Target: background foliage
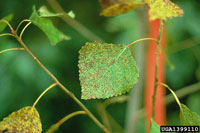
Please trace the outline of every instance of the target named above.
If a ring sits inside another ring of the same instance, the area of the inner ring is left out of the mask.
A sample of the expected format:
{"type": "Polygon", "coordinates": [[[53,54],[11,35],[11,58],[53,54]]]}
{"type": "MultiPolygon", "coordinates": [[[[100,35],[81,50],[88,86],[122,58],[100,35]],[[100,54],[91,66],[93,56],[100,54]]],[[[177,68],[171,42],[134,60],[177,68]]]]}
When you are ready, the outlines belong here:
{"type": "MultiPolygon", "coordinates": [[[[200,21],[200,0],[174,0],[184,11],[184,17],[172,19],[168,21],[167,27],[168,47],[165,49],[167,53],[168,59],[166,63],[166,82],[172,89],[176,90],[194,83],[200,82],[200,31],[199,27],[200,21]]],[[[31,105],[43,90],[53,82],[43,71],[30,57],[26,52],[22,51],[4,53],[0,55],[0,117],[1,119],[11,113],[25,106],[31,105]]],[[[56,46],[49,46],[50,42],[42,32],[36,27],[32,25],[27,29],[23,37],[24,41],[37,57],[47,66],[50,71],[56,75],[61,82],[79,98],[80,98],[80,83],[78,77],[78,52],[87,40],[76,31],[65,23],[60,19],[52,19],[54,24],[64,33],[72,37],[71,41],[62,41],[56,46]]],[[[66,12],[73,10],[76,15],[77,20],[108,43],[116,43],[127,44],[137,39],[140,32],[138,26],[141,22],[138,16],[138,10],[126,14],[111,18],[106,18],[99,15],[101,9],[98,1],[84,0],[86,1],[72,1],[58,0],[66,12]]],[[[44,131],[67,114],[80,109],[70,98],[59,89],[55,87],[43,97],[36,107],[40,114],[44,131]]],[[[24,0],[8,0],[4,1],[0,1],[0,18],[12,13],[15,15],[11,23],[15,28],[21,20],[30,17],[32,10],[32,6],[36,5],[37,9],[43,5],[48,5],[47,1],[37,0],[28,1],[24,0]]],[[[102,131],[86,116],[78,116],[61,126],[59,132],[83,132],[81,133],[93,132],[97,133],[102,131]]],[[[126,103],[109,106],[108,110],[119,123],[124,127],[126,110],[126,103]]],[[[181,99],[182,103],[185,103],[191,110],[200,114],[200,92],[199,92],[181,99]]],[[[179,111],[178,106],[174,103],[168,106],[167,111],[167,116],[168,124],[175,125],[180,122],[177,116],[179,111]]],[[[15,40],[9,37],[0,37],[0,50],[20,46],[15,40]]],[[[97,103],[102,100],[91,100],[89,101],[83,101],[89,108],[92,112],[96,112],[97,103]]],[[[140,128],[145,128],[143,123],[140,128]]],[[[98,113],[94,114],[98,117],[98,113]]]]}

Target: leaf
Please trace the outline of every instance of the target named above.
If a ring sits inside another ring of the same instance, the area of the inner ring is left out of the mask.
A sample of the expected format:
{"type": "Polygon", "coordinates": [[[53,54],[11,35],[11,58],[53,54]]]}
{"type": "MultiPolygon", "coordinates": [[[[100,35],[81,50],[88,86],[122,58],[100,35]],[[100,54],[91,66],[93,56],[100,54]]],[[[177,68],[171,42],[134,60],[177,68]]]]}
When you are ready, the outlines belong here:
{"type": "Polygon", "coordinates": [[[35,6],[33,8],[33,12],[30,18],[31,22],[39,28],[46,34],[52,45],[56,45],[59,42],[63,40],[70,40],[70,37],[65,35],[56,28],[55,28],[50,20],[43,18],[42,18],[38,15],[36,11],[35,6]]]}
{"type": "Polygon", "coordinates": [[[158,125],[152,118],[151,121],[151,126],[150,133],[160,133],[160,125],[158,125]]]}
{"type": "Polygon", "coordinates": [[[120,14],[128,12],[132,10],[140,5],[142,5],[145,3],[140,1],[142,0],[140,0],[138,3],[138,0],[133,1],[131,0],[100,0],[100,3],[102,7],[102,11],[101,11],[100,15],[110,17],[120,15],[120,14]]]}
{"type": "Polygon", "coordinates": [[[160,19],[165,20],[166,20],[173,17],[183,16],[183,11],[180,7],[173,3],[169,0],[147,0],[147,2],[150,8],[149,15],[150,13],[150,20],[160,19]]]}
{"type": "MultiPolygon", "coordinates": [[[[2,32],[7,26],[7,24],[3,22],[0,22],[0,32],[2,32]]],[[[5,20],[9,22],[9,20],[10,22],[13,17],[13,14],[9,14],[9,15],[3,18],[2,20],[5,20]]]]}
{"type": "Polygon", "coordinates": [[[78,67],[79,65],[79,77],[82,89],[82,94],[81,98],[84,99],[108,98],[110,97],[117,96],[129,91],[138,80],[139,75],[138,74],[138,69],[136,68],[136,64],[133,58],[129,49],[129,48],[124,45],[119,45],[94,42],[96,43],[91,43],[87,42],[85,46],[83,46],[79,52],[80,54],[78,67]]]}
{"type": "Polygon", "coordinates": [[[71,11],[68,13],[53,13],[48,10],[46,6],[44,6],[40,7],[40,9],[38,11],[40,16],[43,17],[66,17],[75,18],[75,13],[74,15],[73,11],[71,11]]]}
{"type": "Polygon", "coordinates": [[[11,133],[41,133],[42,131],[42,127],[39,114],[36,109],[29,106],[27,106],[17,111],[12,113],[7,117],[3,119],[4,120],[0,122],[0,133],[6,132],[11,133]]]}
{"type": "Polygon", "coordinates": [[[180,114],[180,119],[183,125],[188,126],[200,126],[200,116],[196,113],[191,111],[186,105],[182,104],[181,103],[180,114]]]}

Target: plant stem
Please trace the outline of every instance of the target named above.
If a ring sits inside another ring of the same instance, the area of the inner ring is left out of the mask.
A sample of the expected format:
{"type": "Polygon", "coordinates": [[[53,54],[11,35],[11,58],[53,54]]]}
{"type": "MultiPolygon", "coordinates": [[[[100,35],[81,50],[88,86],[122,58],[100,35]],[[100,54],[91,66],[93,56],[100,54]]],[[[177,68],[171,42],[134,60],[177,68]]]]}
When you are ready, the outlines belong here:
{"type": "MultiPolygon", "coordinates": [[[[175,92],[177,96],[179,99],[193,93],[200,91],[200,82],[193,84],[180,89],[175,92]]],[[[165,99],[165,103],[168,104],[172,103],[174,100],[173,96],[174,95],[170,94],[166,96],[165,99]]]]}
{"type": "Polygon", "coordinates": [[[12,27],[8,21],[4,20],[0,20],[0,22],[3,22],[8,25],[10,29],[12,34],[16,33],[15,32],[15,31],[12,27]]]}
{"type": "Polygon", "coordinates": [[[173,95],[181,110],[181,104],[177,96],[173,90],[167,85],[163,83],[156,83],[159,85],[166,87],[173,95]]]}
{"type": "Polygon", "coordinates": [[[17,33],[17,32],[19,28],[22,24],[22,23],[26,22],[30,22],[30,20],[29,19],[25,19],[21,21],[18,25],[15,31],[16,31],[16,35],[17,33]]]}
{"type": "Polygon", "coordinates": [[[31,23],[30,21],[29,23],[25,25],[21,32],[19,37],[20,37],[21,40],[23,34],[26,29],[31,23]]]}
{"type": "Polygon", "coordinates": [[[7,49],[0,51],[0,55],[1,54],[5,52],[12,51],[22,50],[26,50],[23,48],[9,48],[11,49],[7,49]]]}
{"type": "Polygon", "coordinates": [[[158,78],[158,74],[159,62],[160,54],[161,46],[162,32],[163,34],[164,21],[162,20],[160,20],[160,27],[157,41],[157,45],[156,56],[156,61],[155,72],[154,87],[153,98],[152,105],[153,103],[152,108],[152,116],[154,120],[155,118],[155,112],[156,100],[157,90],[158,84],[157,86],[158,78]]]}
{"type": "Polygon", "coordinates": [[[127,47],[129,47],[136,43],[147,40],[151,40],[156,42],[157,44],[158,42],[158,40],[153,38],[141,38],[143,39],[139,39],[127,45],[127,47]]]}
{"type": "Polygon", "coordinates": [[[53,133],[65,122],[71,118],[78,115],[86,114],[86,112],[84,111],[78,111],[71,113],[60,120],[55,124],[54,124],[45,132],[48,133],[53,133]]]}
{"type": "Polygon", "coordinates": [[[101,128],[104,132],[109,133],[108,129],[99,121],[97,119],[87,108],[76,96],[60,83],[54,75],[41,63],[29,49],[17,34],[15,34],[15,37],[17,40],[31,57],[32,57],[39,66],[51,77],[54,82],[55,83],[65,92],[81,107],[94,122],[101,128]]]}
{"type": "Polygon", "coordinates": [[[54,83],[53,84],[44,90],[36,100],[32,106],[32,108],[34,108],[43,95],[52,88],[56,86],[58,84],[54,83]]]}
{"type": "Polygon", "coordinates": [[[5,34],[0,34],[0,37],[7,36],[13,36],[13,34],[7,33],[3,33],[5,34]]]}

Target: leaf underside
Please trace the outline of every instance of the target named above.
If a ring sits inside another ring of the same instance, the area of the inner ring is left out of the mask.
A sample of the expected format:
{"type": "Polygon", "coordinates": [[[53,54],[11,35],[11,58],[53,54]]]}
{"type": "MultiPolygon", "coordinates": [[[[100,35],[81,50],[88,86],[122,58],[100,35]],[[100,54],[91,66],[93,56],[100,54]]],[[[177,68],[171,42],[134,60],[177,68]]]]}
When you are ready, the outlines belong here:
{"type": "Polygon", "coordinates": [[[2,132],[9,133],[41,133],[42,131],[42,127],[39,114],[35,108],[31,109],[33,108],[28,106],[17,111],[12,113],[7,117],[3,119],[4,120],[0,122],[0,133],[4,133],[2,132]]]}
{"type": "Polygon", "coordinates": [[[149,15],[150,13],[150,19],[152,20],[159,19],[166,20],[173,17],[183,16],[183,11],[180,7],[173,3],[169,0],[147,0],[147,2],[150,8],[149,15]]]}
{"type": "Polygon", "coordinates": [[[100,15],[108,17],[116,16],[121,14],[124,13],[128,12],[132,10],[140,5],[142,5],[145,3],[141,2],[133,2],[129,0],[113,0],[115,1],[111,0],[100,0],[100,3],[102,7],[102,11],[101,11],[100,15]]]}
{"type": "Polygon", "coordinates": [[[31,22],[39,28],[46,34],[52,45],[56,45],[59,42],[63,40],[69,40],[70,38],[70,37],[65,35],[60,31],[56,28],[54,26],[50,20],[45,18],[40,17],[37,12],[34,6],[33,8],[33,12],[30,18],[31,22]]]}
{"type": "Polygon", "coordinates": [[[79,62],[78,66],[79,68],[79,77],[82,89],[82,93],[81,98],[84,99],[94,99],[107,98],[120,95],[125,93],[129,91],[138,80],[139,74],[138,76],[138,71],[136,67],[136,64],[133,58],[129,49],[124,45],[120,45],[101,43],[96,42],[94,43],[86,43],[86,45],[82,47],[80,51],[79,62]]]}
{"type": "Polygon", "coordinates": [[[182,104],[181,103],[180,118],[180,119],[183,125],[188,126],[200,126],[200,116],[196,113],[191,111],[186,105],[182,104]]]}

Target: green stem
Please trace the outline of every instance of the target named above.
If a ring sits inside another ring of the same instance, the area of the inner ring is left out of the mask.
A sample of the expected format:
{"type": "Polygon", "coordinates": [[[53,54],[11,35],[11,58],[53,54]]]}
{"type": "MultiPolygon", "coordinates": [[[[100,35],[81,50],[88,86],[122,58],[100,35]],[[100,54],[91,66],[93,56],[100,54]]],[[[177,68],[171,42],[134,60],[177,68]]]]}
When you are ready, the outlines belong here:
{"type": "Polygon", "coordinates": [[[23,34],[26,29],[31,23],[30,21],[29,23],[25,25],[21,32],[19,37],[20,37],[21,40],[23,34]]]}
{"type": "Polygon", "coordinates": [[[21,21],[18,25],[15,31],[16,31],[17,34],[19,28],[22,24],[22,23],[26,22],[30,22],[30,20],[28,19],[24,19],[26,20],[21,21]]]}
{"type": "Polygon", "coordinates": [[[32,106],[32,108],[34,108],[43,95],[52,88],[56,86],[56,83],[53,83],[53,84],[44,90],[36,100],[32,106]]]}
{"type": "Polygon", "coordinates": [[[139,39],[127,45],[127,47],[129,47],[135,44],[136,43],[143,41],[152,40],[150,41],[155,41],[157,44],[157,39],[153,38],[141,38],[143,39],[139,39]]]}
{"type": "Polygon", "coordinates": [[[157,46],[156,55],[156,59],[155,74],[154,85],[153,98],[152,105],[153,103],[152,108],[152,116],[154,120],[155,118],[155,112],[156,100],[157,90],[158,84],[157,86],[158,79],[158,75],[159,61],[160,56],[161,44],[162,34],[163,32],[164,22],[162,19],[160,22],[160,26],[157,42],[157,46]]]}
{"type": "Polygon", "coordinates": [[[12,51],[22,50],[26,50],[23,48],[9,48],[11,49],[7,49],[0,51],[0,55],[1,54],[5,52],[12,51]]]}
{"type": "Polygon", "coordinates": [[[0,22],[3,22],[8,25],[10,29],[12,34],[16,33],[15,32],[14,30],[8,21],[4,20],[0,20],[0,22]]]}
{"type": "Polygon", "coordinates": [[[120,96],[116,97],[115,97],[108,99],[103,102],[103,105],[105,109],[110,105],[116,103],[122,103],[129,100],[129,96],[125,95],[120,96]]]}
{"type": "Polygon", "coordinates": [[[0,34],[0,37],[7,36],[13,36],[13,34],[7,33],[3,33],[5,34],[0,34]]]}
{"type": "Polygon", "coordinates": [[[175,99],[181,110],[181,104],[177,96],[173,90],[167,85],[163,83],[157,83],[157,84],[165,87],[171,92],[175,99]]]}
{"type": "Polygon", "coordinates": [[[74,112],[66,116],[60,120],[55,124],[54,124],[45,132],[48,133],[53,133],[57,130],[58,130],[59,127],[65,122],[71,118],[78,115],[86,114],[86,112],[84,111],[78,111],[74,112]]]}

